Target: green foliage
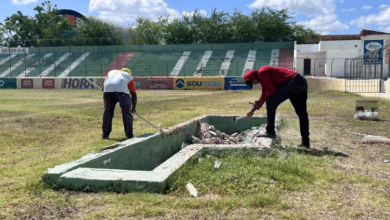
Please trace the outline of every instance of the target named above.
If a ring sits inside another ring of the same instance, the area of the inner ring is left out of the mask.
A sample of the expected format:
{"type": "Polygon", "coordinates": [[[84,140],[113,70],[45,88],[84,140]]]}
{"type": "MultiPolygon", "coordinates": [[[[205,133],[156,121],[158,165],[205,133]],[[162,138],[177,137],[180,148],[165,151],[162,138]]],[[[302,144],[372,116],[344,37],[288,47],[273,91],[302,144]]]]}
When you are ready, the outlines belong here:
{"type": "Polygon", "coordinates": [[[269,9],[263,9],[252,12],[252,16],[257,36],[259,36],[258,41],[272,42],[279,41],[288,41],[292,40],[293,32],[293,28],[288,20],[292,18],[287,15],[287,10],[276,11],[269,9]]]}
{"type": "Polygon", "coordinates": [[[115,28],[109,25],[92,18],[87,19],[85,22],[80,23],[78,27],[73,27],[68,18],[59,15],[59,12],[56,5],[52,6],[50,1],[45,1],[33,9],[37,12],[32,18],[25,15],[20,11],[5,19],[5,24],[0,23],[0,44],[12,47],[21,46],[25,47],[34,46],[52,46],[75,45],[118,45],[123,44],[123,39],[115,28]],[[75,31],[76,36],[72,37],[67,34],[69,32],[75,31]],[[85,38],[98,39],[86,41],[85,38]],[[102,38],[111,40],[105,40],[101,41],[102,38]]]}
{"type": "Polygon", "coordinates": [[[132,26],[134,27],[129,29],[129,34],[131,35],[131,39],[129,40],[129,44],[136,45],[155,45],[160,43],[164,39],[165,31],[166,25],[167,27],[168,19],[166,18],[161,17],[157,20],[159,21],[154,22],[149,19],[138,17],[135,24],[132,26]]]}
{"type": "Polygon", "coordinates": [[[176,19],[175,20],[167,25],[166,32],[167,30],[166,38],[165,40],[167,44],[190,44],[194,42],[195,40],[195,35],[194,37],[195,31],[188,25],[187,25],[185,20],[183,21],[176,19]]]}
{"type": "Polygon", "coordinates": [[[320,35],[315,33],[313,30],[309,29],[305,29],[302,25],[298,25],[294,24],[294,33],[295,39],[299,45],[300,44],[311,43],[311,41],[315,41],[313,42],[319,41],[320,37],[320,35]]]}
{"type": "Polygon", "coordinates": [[[252,43],[257,41],[257,35],[255,31],[255,27],[253,24],[253,19],[251,16],[247,16],[236,10],[233,14],[232,18],[231,18],[233,29],[232,28],[233,36],[232,41],[235,42],[241,42],[252,43]]]}
{"type": "Polygon", "coordinates": [[[28,46],[37,45],[37,39],[52,39],[53,45],[56,45],[56,40],[62,40],[67,37],[63,35],[63,31],[71,27],[71,24],[68,19],[58,15],[58,10],[56,5],[52,6],[50,1],[46,1],[40,4],[33,9],[38,13],[34,17],[30,17],[26,16],[20,11],[5,19],[5,23],[0,25],[3,33],[3,37],[6,36],[4,40],[7,42],[7,46],[15,47],[16,46],[28,46]]]}
{"type": "Polygon", "coordinates": [[[132,37],[131,44],[137,45],[152,44],[197,44],[220,43],[240,43],[259,42],[298,41],[298,43],[303,43],[307,42],[315,36],[315,32],[310,29],[306,29],[301,25],[296,25],[296,22],[292,21],[292,17],[287,14],[287,10],[278,11],[267,8],[253,11],[249,16],[243,14],[237,10],[231,15],[225,12],[218,12],[214,8],[209,18],[196,9],[193,13],[185,15],[180,19],[173,19],[170,23],[168,17],[155,22],[142,18],[138,18],[137,22],[129,32],[132,37]]]}
{"type": "Polygon", "coordinates": [[[71,41],[73,45],[122,45],[123,41],[122,37],[114,27],[91,17],[83,22],[79,23],[77,28],[74,28],[76,35],[75,39],[71,41]]]}

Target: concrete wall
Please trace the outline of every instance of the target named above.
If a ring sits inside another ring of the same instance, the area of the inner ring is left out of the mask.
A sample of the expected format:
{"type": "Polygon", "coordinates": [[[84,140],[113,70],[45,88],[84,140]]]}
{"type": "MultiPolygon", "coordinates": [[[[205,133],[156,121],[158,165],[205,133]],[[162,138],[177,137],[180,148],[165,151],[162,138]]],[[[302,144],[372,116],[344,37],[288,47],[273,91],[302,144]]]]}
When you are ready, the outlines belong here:
{"type": "MultiPolygon", "coordinates": [[[[295,45],[294,57],[295,59],[295,69],[299,72],[303,72],[303,59],[316,59],[318,55],[316,55],[317,51],[326,52],[325,60],[324,65],[326,66],[324,72],[326,76],[339,77],[344,77],[344,63],[341,59],[349,59],[358,57],[364,55],[364,42],[367,40],[383,40],[384,45],[390,45],[390,35],[370,35],[361,37],[361,40],[351,40],[329,41],[322,41],[317,45],[318,49],[316,52],[316,45],[311,44],[303,45],[295,45]]],[[[382,58],[384,62],[383,69],[383,77],[389,76],[390,68],[389,70],[390,60],[390,46],[384,50],[382,58]]],[[[310,75],[321,76],[321,70],[317,67],[317,71],[310,75]]],[[[320,65],[322,66],[322,62],[320,65]]]]}
{"type": "Polygon", "coordinates": [[[340,79],[323,77],[306,77],[308,84],[309,90],[330,90],[341,91],[345,91],[345,81],[344,79],[340,79]]]}
{"type": "Polygon", "coordinates": [[[331,78],[325,77],[306,77],[308,84],[309,90],[325,90],[344,91],[356,93],[363,96],[368,97],[376,97],[386,99],[390,99],[390,88],[389,80],[385,81],[381,80],[357,80],[359,81],[353,80],[349,81],[344,79],[331,78]],[[363,93],[358,90],[361,88],[367,88],[368,86],[374,92],[367,93],[363,93]],[[378,93],[379,88],[383,88],[383,93],[378,93]]]}
{"type": "Polygon", "coordinates": [[[295,65],[294,67],[296,72],[303,74],[304,72],[304,60],[306,59],[310,59],[311,61],[310,75],[313,76],[321,76],[325,75],[325,68],[326,52],[308,53],[310,52],[306,53],[298,53],[296,57],[294,57],[295,61],[295,65]]]}
{"type": "Polygon", "coordinates": [[[318,44],[319,48],[319,51],[329,51],[334,50],[338,51],[349,50],[361,50],[363,45],[362,44],[360,40],[344,40],[342,41],[322,41],[318,44]]]}
{"type": "Polygon", "coordinates": [[[319,45],[317,44],[296,44],[294,50],[294,52],[299,53],[315,53],[319,51],[319,45]]]}
{"type": "Polygon", "coordinates": [[[356,57],[362,54],[361,50],[330,50],[332,51],[327,51],[327,54],[325,64],[325,73],[327,76],[334,77],[344,77],[345,73],[345,67],[344,69],[345,63],[345,58],[348,57],[356,57]]]}

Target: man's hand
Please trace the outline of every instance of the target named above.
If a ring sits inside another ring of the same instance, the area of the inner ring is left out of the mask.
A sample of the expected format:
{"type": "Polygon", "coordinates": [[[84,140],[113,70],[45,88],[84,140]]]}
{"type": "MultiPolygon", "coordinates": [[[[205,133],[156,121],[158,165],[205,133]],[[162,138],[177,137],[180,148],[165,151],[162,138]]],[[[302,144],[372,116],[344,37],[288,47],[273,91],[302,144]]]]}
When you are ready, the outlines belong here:
{"type": "Polygon", "coordinates": [[[131,108],[131,113],[136,113],[136,109],[134,107],[132,110],[131,108]]]}
{"type": "Polygon", "coordinates": [[[254,108],[249,112],[247,113],[247,117],[252,117],[254,115],[255,109],[254,108]]]}
{"type": "Polygon", "coordinates": [[[263,101],[258,100],[257,102],[256,100],[253,106],[254,106],[254,109],[258,110],[262,107],[263,103],[263,101]]]}

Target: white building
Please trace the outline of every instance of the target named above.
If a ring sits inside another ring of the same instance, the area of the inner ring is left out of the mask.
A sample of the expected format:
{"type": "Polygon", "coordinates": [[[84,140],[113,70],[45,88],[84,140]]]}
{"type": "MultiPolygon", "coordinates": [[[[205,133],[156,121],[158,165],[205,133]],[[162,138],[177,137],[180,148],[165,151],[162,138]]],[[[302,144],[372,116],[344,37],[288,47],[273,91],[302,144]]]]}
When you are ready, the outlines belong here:
{"type": "Polygon", "coordinates": [[[352,74],[359,74],[363,77],[372,78],[377,78],[380,74],[381,78],[386,78],[389,73],[389,48],[385,47],[390,44],[390,33],[362,30],[360,34],[354,35],[326,35],[322,36],[318,44],[295,44],[294,55],[294,67],[296,71],[308,75],[316,76],[339,77],[348,77],[352,74]],[[385,49],[376,50],[382,47],[385,49]],[[367,54],[363,59],[363,54],[367,54]],[[359,57],[362,59],[353,59],[359,57]]]}

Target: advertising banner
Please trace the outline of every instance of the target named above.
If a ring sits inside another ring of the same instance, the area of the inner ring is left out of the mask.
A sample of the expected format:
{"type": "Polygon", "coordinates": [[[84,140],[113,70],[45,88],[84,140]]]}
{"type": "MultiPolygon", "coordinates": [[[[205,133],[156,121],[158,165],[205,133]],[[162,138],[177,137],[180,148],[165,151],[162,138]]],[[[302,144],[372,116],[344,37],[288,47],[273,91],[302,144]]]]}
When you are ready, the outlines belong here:
{"type": "Polygon", "coordinates": [[[0,50],[0,54],[28,54],[29,52],[28,48],[1,48],[0,50]]]}
{"type": "Polygon", "coordinates": [[[17,82],[16,78],[0,78],[0,89],[16,89],[17,87],[17,82]]]}
{"type": "Polygon", "coordinates": [[[244,77],[240,77],[234,76],[232,77],[225,77],[225,90],[248,90],[250,89],[248,85],[247,86],[243,78],[244,77]]]}
{"type": "Polygon", "coordinates": [[[225,81],[224,77],[174,77],[174,89],[177,90],[224,90],[225,85],[225,81]]]}
{"type": "MultiPolygon", "coordinates": [[[[388,64],[389,64],[390,56],[390,48],[386,48],[385,55],[386,53],[384,60],[385,58],[385,63],[388,64]]],[[[390,40],[386,40],[386,45],[390,45],[390,40]]]]}
{"type": "Polygon", "coordinates": [[[99,89],[96,85],[100,86],[101,88],[104,79],[102,78],[91,78],[81,77],[79,78],[62,78],[60,88],[65,89],[99,89]]]}
{"type": "Polygon", "coordinates": [[[382,60],[382,53],[383,49],[382,49],[384,41],[382,40],[365,40],[364,43],[364,54],[368,54],[369,55],[365,56],[365,64],[381,64],[382,60]]]}
{"type": "Polygon", "coordinates": [[[42,88],[45,89],[55,89],[55,79],[53,78],[45,78],[43,79],[42,80],[42,88]]]}
{"type": "Polygon", "coordinates": [[[134,79],[135,81],[136,89],[152,90],[156,89],[157,90],[161,89],[166,90],[172,90],[173,88],[173,78],[152,77],[151,77],[135,77],[134,79]]]}
{"type": "Polygon", "coordinates": [[[34,87],[34,80],[32,79],[26,78],[28,79],[21,79],[21,89],[33,89],[34,87]]]}

